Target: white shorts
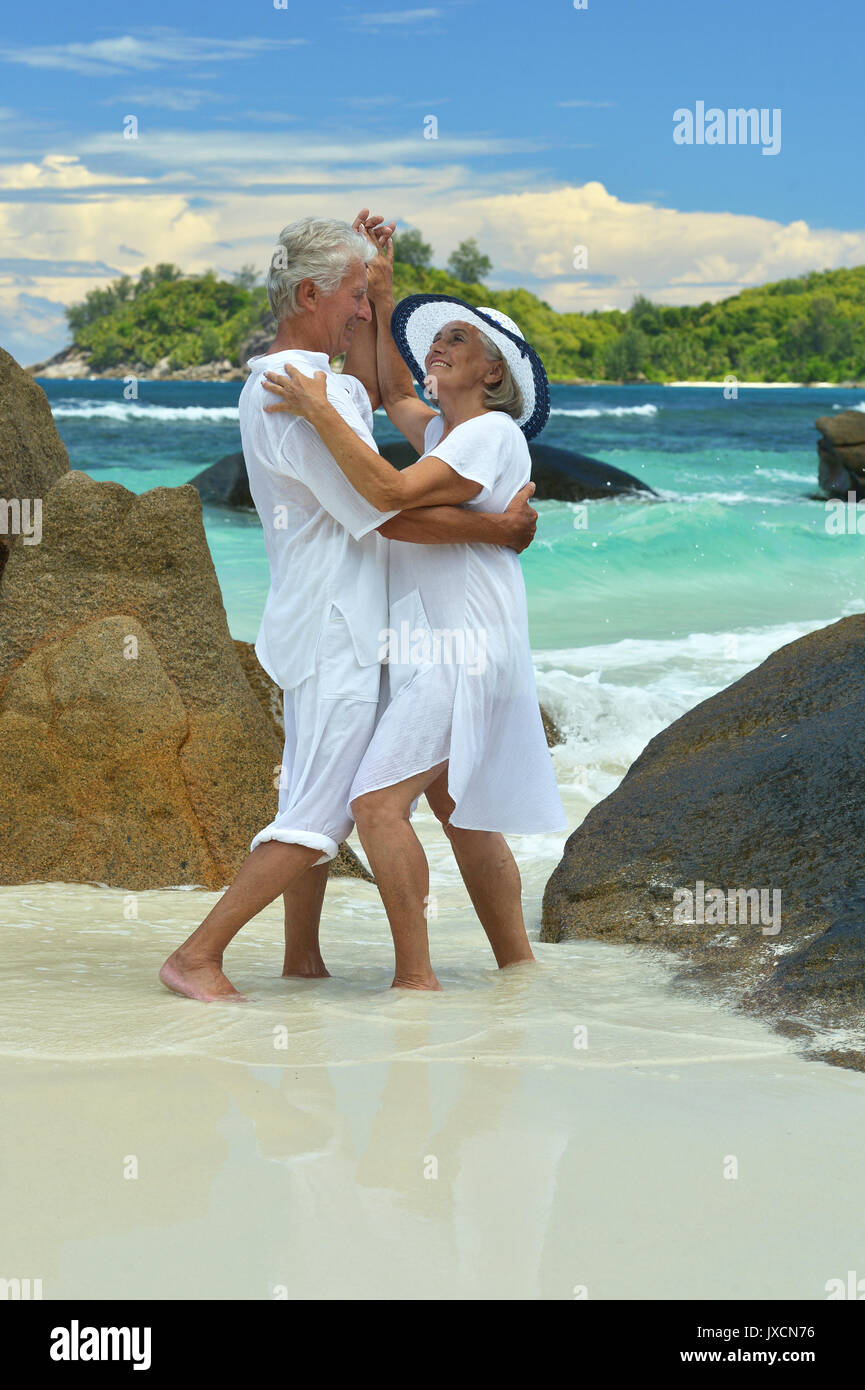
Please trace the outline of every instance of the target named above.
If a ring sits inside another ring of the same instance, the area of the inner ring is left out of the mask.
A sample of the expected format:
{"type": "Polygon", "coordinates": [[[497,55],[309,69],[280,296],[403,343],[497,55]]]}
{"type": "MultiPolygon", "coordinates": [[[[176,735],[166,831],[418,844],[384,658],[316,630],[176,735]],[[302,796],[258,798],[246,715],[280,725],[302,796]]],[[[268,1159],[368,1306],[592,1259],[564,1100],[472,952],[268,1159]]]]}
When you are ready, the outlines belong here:
{"type": "Polygon", "coordinates": [[[268,840],[300,844],[323,851],[316,865],[333,859],[355,824],[346,808],[352,783],[372,735],[377,717],[382,667],[378,664],[362,666],[358,663],[349,627],[339,610],[333,609],[322,627],[316,652],[316,669],[312,675],[284,695],[285,744],[280,774],[277,817],[254,837],[249,850],[268,840]]]}

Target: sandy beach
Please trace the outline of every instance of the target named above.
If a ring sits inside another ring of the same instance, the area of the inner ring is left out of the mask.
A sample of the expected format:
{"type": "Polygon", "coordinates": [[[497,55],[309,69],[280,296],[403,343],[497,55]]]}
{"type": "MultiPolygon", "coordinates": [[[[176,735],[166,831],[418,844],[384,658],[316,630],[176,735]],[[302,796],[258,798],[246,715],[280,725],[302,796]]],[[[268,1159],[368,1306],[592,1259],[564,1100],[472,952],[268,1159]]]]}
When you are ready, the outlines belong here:
{"type": "MultiPolygon", "coordinates": [[[[242,933],[230,954],[232,975],[249,996],[244,1006],[200,1006],[168,994],[154,978],[163,955],[216,900],[212,892],[168,890],[132,894],[96,886],[48,884],[0,889],[0,911],[6,924],[0,1069],[6,1099],[4,1272],[42,1281],[43,1298],[271,1299],[275,1298],[546,1299],[826,1298],[825,1283],[862,1263],[860,1118],[865,1076],[800,1059],[788,1043],[763,1025],[671,987],[668,964],[637,950],[591,943],[536,946],[539,965],[498,972],[429,815],[417,819],[431,861],[437,916],[431,923],[434,957],[442,994],[389,993],[391,951],[387,925],[373,885],[338,879],[329,884],[323,936],[331,980],[280,980],[281,911],[273,904],[242,933]]],[[[536,938],[541,889],[557,854],[522,854],[528,914],[536,938]]]]}

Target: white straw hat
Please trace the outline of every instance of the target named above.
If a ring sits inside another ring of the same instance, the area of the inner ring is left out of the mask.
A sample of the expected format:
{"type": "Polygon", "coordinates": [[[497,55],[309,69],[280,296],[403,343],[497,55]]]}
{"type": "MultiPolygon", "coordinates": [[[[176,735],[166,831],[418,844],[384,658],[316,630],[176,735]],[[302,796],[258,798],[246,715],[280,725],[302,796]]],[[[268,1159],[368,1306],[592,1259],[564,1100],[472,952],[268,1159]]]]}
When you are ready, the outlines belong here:
{"type": "Polygon", "coordinates": [[[432,294],[415,294],[404,299],[396,306],[391,319],[391,330],[398,349],[418,382],[422,385],[427,374],[423,364],[436,333],[446,324],[457,319],[468,321],[493,340],[505,359],[522,396],[523,408],[517,422],[528,440],[543,430],[550,413],[549,383],[542,362],[536,351],[525,341],[516,324],[505,314],[494,308],[475,308],[457,297],[432,294]]]}

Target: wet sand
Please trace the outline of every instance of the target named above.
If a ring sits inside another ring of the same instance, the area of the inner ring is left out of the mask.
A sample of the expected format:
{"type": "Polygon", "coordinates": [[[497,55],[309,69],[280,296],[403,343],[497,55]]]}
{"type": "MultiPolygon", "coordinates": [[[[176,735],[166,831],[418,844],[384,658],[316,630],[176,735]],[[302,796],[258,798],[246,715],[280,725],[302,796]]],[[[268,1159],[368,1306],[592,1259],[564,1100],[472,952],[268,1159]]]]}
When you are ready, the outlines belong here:
{"type": "MultiPolygon", "coordinates": [[[[442,994],[389,992],[392,958],[387,923],[373,886],[349,879],[330,882],[325,909],[324,952],[332,980],[280,980],[282,916],[274,904],[240,935],[228,955],[229,975],[250,997],[246,1005],[201,1005],[172,996],[154,978],[161,960],[219,896],[194,889],[127,894],[117,889],[55,884],[0,889],[4,944],[0,1069],[4,1098],[5,1211],[0,1276],[43,1280],[43,1298],[269,1299],[273,1298],[522,1299],[691,1298],[824,1299],[826,1280],[865,1270],[862,1134],[865,1076],[804,1060],[765,1026],[673,988],[665,962],[629,948],[587,943],[535,946],[540,964],[499,972],[428,818],[418,820],[431,850],[437,915],[430,926],[442,994]]],[[[559,849],[513,841],[524,870],[529,933],[536,938],[541,889],[559,849]]]]}

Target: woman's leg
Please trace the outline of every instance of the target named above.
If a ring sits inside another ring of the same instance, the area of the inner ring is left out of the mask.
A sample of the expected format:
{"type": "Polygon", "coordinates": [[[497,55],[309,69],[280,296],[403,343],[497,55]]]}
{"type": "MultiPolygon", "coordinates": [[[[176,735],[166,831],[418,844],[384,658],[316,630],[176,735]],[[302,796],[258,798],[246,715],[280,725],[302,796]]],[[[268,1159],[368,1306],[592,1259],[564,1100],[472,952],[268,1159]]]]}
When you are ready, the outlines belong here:
{"type": "Polygon", "coordinates": [[[439,765],[397,784],[357,797],[351,804],[361,842],[370,862],[392,931],[396,960],[393,987],[436,990],[441,988],[433,972],[430,960],[426,915],[429,893],[429,872],[426,857],[410,822],[411,804],[438,776],[446,764],[439,765]]]}
{"type": "Polygon", "coordinates": [[[462,829],[447,823],[455,805],[447,789],[446,769],[426,790],[426,798],[450,841],[458,867],[478,917],[491,945],[499,968],[535,959],[526,933],[521,904],[521,880],[517,864],[505,839],[500,833],[462,829]]]}

